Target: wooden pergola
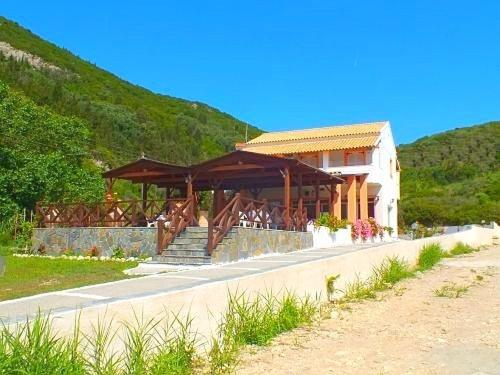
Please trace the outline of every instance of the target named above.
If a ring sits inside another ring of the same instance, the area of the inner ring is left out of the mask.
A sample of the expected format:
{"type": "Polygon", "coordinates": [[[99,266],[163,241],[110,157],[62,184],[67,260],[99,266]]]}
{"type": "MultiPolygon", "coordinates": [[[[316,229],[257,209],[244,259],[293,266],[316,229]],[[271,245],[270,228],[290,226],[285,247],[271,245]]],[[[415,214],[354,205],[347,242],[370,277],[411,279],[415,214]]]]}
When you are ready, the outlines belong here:
{"type": "Polygon", "coordinates": [[[76,226],[80,227],[105,226],[144,226],[154,223],[159,228],[158,239],[158,253],[167,248],[168,244],[188,226],[195,226],[198,222],[194,214],[197,206],[196,192],[205,191],[214,191],[212,215],[208,219],[208,250],[209,254],[228,232],[231,228],[244,222],[249,223],[255,228],[305,231],[308,219],[302,196],[304,186],[313,186],[315,190],[315,212],[317,218],[321,212],[320,186],[325,186],[330,192],[330,212],[334,213],[334,207],[339,207],[340,199],[336,185],[345,182],[339,176],[331,174],[292,158],[273,156],[238,150],[216,158],[192,166],[182,166],[165,163],[143,157],[133,162],[103,173],[107,183],[107,200],[91,205],[78,203],[74,204],[60,204],[38,205],[37,212],[42,218],[41,222],[43,226],[76,226]],[[142,185],[141,201],[124,201],[113,199],[112,188],[117,179],[127,180],[142,185]],[[258,199],[262,190],[271,188],[281,190],[279,203],[258,199]],[[148,188],[152,185],[165,189],[165,198],[158,200],[148,200],[148,188]],[[292,199],[292,187],[297,189],[296,200],[292,199]],[[234,192],[232,196],[226,199],[227,191],[234,192]]]}
{"type": "Polygon", "coordinates": [[[142,184],[142,194],[143,206],[146,206],[148,186],[155,185],[160,188],[165,188],[165,199],[171,198],[175,188],[179,196],[189,198],[197,191],[214,191],[214,214],[218,213],[223,207],[220,207],[221,199],[225,190],[248,191],[255,199],[263,188],[283,188],[283,201],[286,211],[290,211],[291,187],[297,187],[299,201],[302,194],[302,187],[311,186],[315,187],[317,200],[316,209],[318,216],[320,211],[319,192],[319,186],[325,186],[330,192],[332,205],[338,197],[334,196],[336,192],[335,185],[345,182],[339,176],[330,174],[295,159],[259,154],[246,151],[237,150],[214,159],[187,167],[169,164],[145,158],[144,157],[121,167],[105,172],[102,176],[107,179],[108,190],[111,190],[115,179],[123,179],[142,184]]]}

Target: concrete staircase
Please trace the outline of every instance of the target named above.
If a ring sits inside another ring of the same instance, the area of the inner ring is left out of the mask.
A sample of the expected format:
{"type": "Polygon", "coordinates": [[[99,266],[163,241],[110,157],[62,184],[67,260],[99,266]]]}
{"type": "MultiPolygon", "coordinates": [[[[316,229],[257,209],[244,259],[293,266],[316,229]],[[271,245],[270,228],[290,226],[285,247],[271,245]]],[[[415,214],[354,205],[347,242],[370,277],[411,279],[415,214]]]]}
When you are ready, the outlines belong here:
{"type": "MultiPolygon", "coordinates": [[[[166,250],[160,255],[153,257],[154,262],[176,265],[204,265],[213,263],[211,257],[207,255],[208,228],[204,227],[187,227],[178,237],[173,240],[166,250]]],[[[231,231],[228,237],[224,238],[223,242],[233,241],[231,231]]]]}

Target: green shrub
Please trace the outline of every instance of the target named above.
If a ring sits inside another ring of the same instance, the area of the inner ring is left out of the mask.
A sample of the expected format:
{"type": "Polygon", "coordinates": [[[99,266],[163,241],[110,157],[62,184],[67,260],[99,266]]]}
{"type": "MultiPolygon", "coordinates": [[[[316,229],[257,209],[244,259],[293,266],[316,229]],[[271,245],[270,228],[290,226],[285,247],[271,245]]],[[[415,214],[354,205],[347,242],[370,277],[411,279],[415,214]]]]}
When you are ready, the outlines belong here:
{"type": "Polygon", "coordinates": [[[314,222],[314,226],[315,228],[324,227],[328,227],[331,232],[335,232],[339,230],[340,229],[345,229],[349,223],[346,219],[340,219],[333,215],[322,213],[314,222]]]}
{"type": "Polygon", "coordinates": [[[443,258],[445,254],[440,244],[436,243],[423,246],[420,252],[417,263],[420,270],[427,270],[431,268],[436,264],[443,258]]]}
{"type": "Polygon", "coordinates": [[[450,254],[454,256],[459,255],[465,254],[469,254],[478,250],[468,245],[461,242],[459,242],[450,250],[450,254]]]}
{"type": "Polygon", "coordinates": [[[111,257],[112,258],[124,258],[125,256],[125,252],[122,248],[118,247],[114,249],[113,250],[111,257]]]}

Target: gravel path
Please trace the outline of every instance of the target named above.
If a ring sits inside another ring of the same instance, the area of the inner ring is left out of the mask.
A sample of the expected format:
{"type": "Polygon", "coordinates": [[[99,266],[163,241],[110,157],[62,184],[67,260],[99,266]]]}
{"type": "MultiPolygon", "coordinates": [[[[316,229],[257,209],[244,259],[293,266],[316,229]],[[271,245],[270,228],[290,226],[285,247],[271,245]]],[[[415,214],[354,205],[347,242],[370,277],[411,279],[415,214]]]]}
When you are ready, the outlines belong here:
{"type": "Polygon", "coordinates": [[[401,282],[393,289],[380,295],[378,299],[350,305],[348,309],[333,309],[332,317],[311,328],[297,330],[279,337],[267,348],[248,348],[242,358],[237,374],[445,374],[500,374],[500,245],[470,255],[447,259],[434,269],[411,279],[401,282]],[[467,291],[459,298],[437,297],[433,291],[442,287],[453,284],[467,287],[467,291]]]}

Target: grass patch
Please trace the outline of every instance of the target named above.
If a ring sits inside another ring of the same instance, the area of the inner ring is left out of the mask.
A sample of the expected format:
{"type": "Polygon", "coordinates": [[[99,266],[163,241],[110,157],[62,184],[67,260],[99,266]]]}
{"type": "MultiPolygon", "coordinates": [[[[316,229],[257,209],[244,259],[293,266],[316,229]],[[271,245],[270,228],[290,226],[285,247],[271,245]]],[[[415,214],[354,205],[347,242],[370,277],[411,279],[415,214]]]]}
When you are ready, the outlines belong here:
{"type": "Polygon", "coordinates": [[[40,375],[75,374],[85,374],[85,361],[79,349],[80,343],[80,337],[77,330],[71,339],[65,339],[58,337],[53,331],[50,318],[39,316],[32,322],[18,325],[12,332],[4,326],[0,333],[0,373],[5,374],[35,374],[40,375]]]}
{"type": "Polygon", "coordinates": [[[385,259],[379,267],[374,267],[372,276],[370,281],[373,289],[378,290],[384,290],[393,286],[398,282],[403,279],[414,276],[414,272],[410,268],[409,264],[405,261],[397,257],[391,257],[385,259]]]}
{"type": "Polygon", "coordinates": [[[458,298],[468,291],[469,287],[465,285],[458,285],[454,283],[450,284],[444,285],[440,288],[435,290],[434,293],[437,297],[458,298]]]}
{"type": "Polygon", "coordinates": [[[420,252],[417,263],[419,270],[423,271],[427,270],[431,268],[441,260],[445,255],[445,253],[442,248],[440,244],[436,243],[423,246],[420,252]]]}
{"type": "Polygon", "coordinates": [[[0,331],[0,374],[70,375],[91,374],[127,375],[131,374],[144,375],[161,375],[165,374],[186,375],[193,373],[196,336],[191,331],[191,319],[180,320],[177,315],[172,319],[164,319],[158,318],[147,320],[137,318],[133,324],[125,325],[125,335],[123,342],[125,349],[123,353],[117,353],[112,349],[118,339],[116,330],[111,327],[111,322],[106,324],[100,319],[89,336],[80,334],[78,321],[72,337],[64,338],[56,336],[49,316],[38,315],[33,321],[20,324],[13,330],[3,327],[0,331]]]}
{"type": "Polygon", "coordinates": [[[88,260],[48,259],[37,257],[24,258],[7,255],[5,257],[6,267],[4,276],[0,278],[0,301],[47,292],[118,280],[129,278],[129,276],[123,273],[123,270],[137,266],[137,262],[100,262],[88,260]]]}
{"type": "Polygon", "coordinates": [[[270,343],[271,339],[284,332],[289,331],[300,326],[312,323],[319,310],[318,305],[309,298],[300,299],[292,293],[287,292],[281,297],[277,297],[271,293],[264,295],[259,295],[255,298],[251,299],[243,294],[230,295],[228,311],[223,318],[218,330],[218,335],[212,339],[212,347],[208,354],[210,362],[210,373],[215,374],[231,373],[238,362],[237,358],[242,345],[266,345],[270,343]]]}
{"type": "Polygon", "coordinates": [[[351,282],[347,283],[344,291],[343,302],[348,302],[374,298],[376,297],[375,289],[374,289],[372,284],[371,284],[370,280],[366,281],[361,280],[357,275],[355,280],[351,282]]]}
{"type": "Polygon", "coordinates": [[[469,254],[477,251],[479,250],[461,242],[459,242],[449,251],[452,256],[462,255],[465,254],[469,254]]]}

